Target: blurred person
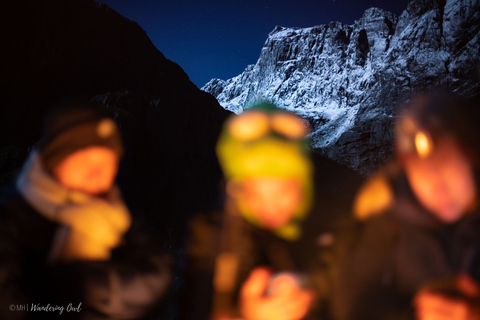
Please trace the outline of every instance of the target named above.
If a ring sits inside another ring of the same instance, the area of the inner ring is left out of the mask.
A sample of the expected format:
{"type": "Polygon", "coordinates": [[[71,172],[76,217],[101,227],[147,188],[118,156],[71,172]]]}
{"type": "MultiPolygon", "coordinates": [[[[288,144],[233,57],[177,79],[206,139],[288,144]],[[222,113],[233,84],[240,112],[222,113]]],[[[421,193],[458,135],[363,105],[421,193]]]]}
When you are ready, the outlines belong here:
{"type": "Polygon", "coordinates": [[[187,259],[183,306],[183,319],[232,319],[232,315],[249,320],[276,319],[280,320],[307,319],[316,319],[322,316],[323,309],[313,301],[325,288],[316,259],[318,248],[331,242],[332,222],[343,215],[347,215],[359,186],[363,180],[356,172],[318,154],[310,152],[310,143],[306,136],[309,126],[304,119],[290,112],[277,108],[268,102],[260,102],[248,108],[240,115],[234,115],[227,120],[217,145],[217,153],[226,181],[225,190],[226,196],[220,209],[197,214],[190,222],[190,236],[187,245],[187,259]]]}
{"type": "Polygon", "coordinates": [[[354,206],[354,213],[358,223],[343,236],[339,236],[336,245],[337,259],[330,271],[333,287],[330,297],[332,319],[446,319],[465,320],[480,319],[480,290],[478,286],[480,279],[480,211],[478,207],[478,184],[480,140],[478,104],[453,95],[431,93],[417,96],[403,111],[396,126],[396,159],[372,177],[360,191],[354,206]]]}
{"type": "Polygon", "coordinates": [[[62,104],[51,110],[44,120],[43,138],[27,159],[17,179],[15,189],[2,196],[0,211],[0,314],[2,319],[70,318],[79,319],[142,319],[154,314],[165,296],[170,282],[169,258],[158,250],[153,242],[132,217],[122,198],[118,187],[114,184],[123,150],[120,133],[116,124],[100,107],[87,102],[78,100],[62,104]],[[69,305],[77,310],[66,310],[69,305]]]}
{"type": "Polygon", "coordinates": [[[237,116],[232,116],[227,122],[217,145],[217,152],[226,180],[227,197],[223,211],[200,215],[191,222],[191,237],[188,248],[190,270],[187,276],[187,292],[193,304],[187,319],[230,318],[236,315],[250,320],[273,319],[300,319],[308,312],[313,295],[301,282],[300,277],[293,274],[297,269],[297,261],[292,253],[295,242],[302,236],[302,223],[311,209],[313,190],[313,166],[309,156],[306,138],[307,124],[294,114],[277,108],[267,103],[260,103],[237,116]],[[275,279],[273,273],[290,272],[280,275],[275,279]],[[245,287],[240,288],[245,281],[245,287]]]}

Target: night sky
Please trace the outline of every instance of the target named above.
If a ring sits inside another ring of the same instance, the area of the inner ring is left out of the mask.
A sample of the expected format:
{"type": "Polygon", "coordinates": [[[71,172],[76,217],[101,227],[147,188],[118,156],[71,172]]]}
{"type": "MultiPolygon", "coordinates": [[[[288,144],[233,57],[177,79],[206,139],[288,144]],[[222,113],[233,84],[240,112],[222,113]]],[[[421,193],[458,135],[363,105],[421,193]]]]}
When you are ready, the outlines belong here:
{"type": "Polygon", "coordinates": [[[138,23],[146,32],[156,47],[169,59],[179,64],[199,88],[213,78],[228,79],[242,73],[248,64],[254,64],[258,59],[262,46],[270,32],[277,25],[288,27],[310,27],[321,24],[327,24],[331,21],[339,21],[346,24],[351,24],[362,16],[363,12],[369,7],[379,7],[399,15],[406,9],[408,0],[278,0],[237,0],[233,1],[223,0],[196,1],[180,0],[99,0],[124,16],[138,23]]]}

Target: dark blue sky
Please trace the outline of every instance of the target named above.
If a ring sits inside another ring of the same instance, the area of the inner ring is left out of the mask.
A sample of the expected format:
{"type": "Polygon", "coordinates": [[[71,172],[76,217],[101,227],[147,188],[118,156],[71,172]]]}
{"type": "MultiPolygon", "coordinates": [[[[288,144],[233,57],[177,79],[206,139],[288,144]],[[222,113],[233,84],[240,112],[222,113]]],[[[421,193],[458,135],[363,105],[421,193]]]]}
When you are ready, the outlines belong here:
{"type": "Polygon", "coordinates": [[[262,46],[270,32],[277,25],[288,27],[309,27],[321,24],[327,24],[331,21],[338,21],[349,24],[360,18],[366,9],[372,7],[379,7],[400,15],[407,6],[408,0],[259,0],[216,0],[200,1],[178,0],[97,0],[106,4],[124,16],[138,23],[146,32],[156,47],[169,59],[179,64],[197,86],[201,87],[212,78],[228,79],[241,73],[248,64],[254,64],[258,59],[262,46]]]}

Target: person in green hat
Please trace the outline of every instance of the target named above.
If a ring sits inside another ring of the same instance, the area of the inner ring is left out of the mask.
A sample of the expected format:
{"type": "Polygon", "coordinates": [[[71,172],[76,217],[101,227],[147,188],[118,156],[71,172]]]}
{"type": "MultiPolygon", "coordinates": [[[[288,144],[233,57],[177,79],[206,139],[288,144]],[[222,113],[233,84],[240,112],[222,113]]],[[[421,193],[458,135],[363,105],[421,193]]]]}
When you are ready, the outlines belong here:
{"type": "Polygon", "coordinates": [[[313,164],[311,160],[307,140],[308,124],[297,115],[277,108],[270,103],[260,102],[239,115],[233,116],[226,121],[217,145],[217,155],[226,180],[226,199],[223,212],[200,216],[191,223],[191,237],[188,253],[192,273],[187,277],[189,301],[200,306],[191,306],[194,311],[185,319],[228,318],[241,315],[247,319],[261,319],[265,316],[288,320],[299,319],[307,313],[313,296],[311,291],[303,288],[306,282],[304,277],[298,274],[297,261],[293,253],[298,240],[302,237],[302,224],[310,212],[313,201],[313,164]],[[200,282],[214,284],[209,289],[201,288],[200,282]],[[246,285],[240,289],[247,279],[246,285]]]}

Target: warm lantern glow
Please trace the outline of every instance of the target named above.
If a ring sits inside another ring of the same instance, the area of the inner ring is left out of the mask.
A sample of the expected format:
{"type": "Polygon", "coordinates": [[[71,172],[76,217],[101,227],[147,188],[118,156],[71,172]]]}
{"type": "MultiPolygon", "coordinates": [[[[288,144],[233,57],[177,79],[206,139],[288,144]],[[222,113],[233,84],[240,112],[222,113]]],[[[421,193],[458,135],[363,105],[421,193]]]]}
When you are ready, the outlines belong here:
{"type": "Polygon", "coordinates": [[[131,218],[127,210],[120,207],[116,210],[109,209],[109,205],[105,205],[101,202],[99,202],[89,210],[84,210],[80,213],[73,211],[66,215],[62,215],[61,219],[62,223],[69,226],[70,230],[64,252],[64,259],[70,259],[93,260],[106,260],[110,258],[110,250],[119,245],[123,235],[130,226],[131,222],[131,218]]]}
{"type": "Polygon", "coordinates": [[[480,289],[477,283],[469,275],[461,275],[456,278],[448,278],[428,283],[416,295],[413,302],[415,309],[416,319],[420,320],[437,319],[459,320],[464,319],[479,319],[480,315],[480,311],[473,301],[477,301],[480,295],[480,289]],[[453,292],[455,296],[454,298],[448,291],[453,292]]]}
{"type": "Polygon", "coordinates": [[[256,139],[261,137],[267,133],[270,127],[268,115],[263,112],[257,111],[249,111],[234,118],[230,124],[229,132],[237,139],[243,141],[247,141],[256,139]]]}
{"type": "Polygon", "coordinates": [[[251,273],[241,290],[241,299],[240,308],[244,319],[253,320],[298,320],[303,319],[310,307],[313,300],[313,293],[307,290],[302,289],[294,277],[287,274],[280,275],[276,279],[272,279],[271,272],[264,268],[256,268],[251,273]]]}
{"type": "Polygon", "coordinates": [[[304,121],[299,117],[293,114],[287,113],[277,113],[272,116],[271,123],[272,127],[275,131],[284,135],[290,138],[297,139],[303,138],[307,133],[307,127],[304,121]]]}
{"type": "Polygon", "coordinates": [[[432,145],[430,140],[426,133],[420,131],[416,133],[415,138],[415,145],[418,155],[423,159],[430,155],[432,151],[432,145]]]}
{"type": "Polygon", "coordinates": [[[373,215],[381,213],[387,208],[391,206],[393,202],[393,196],[387,181],[382,176],[376,176],[371,179],[359,192],[354,204],[354,213],[355,217],[361,220],[365,220],[373,215]]]}

